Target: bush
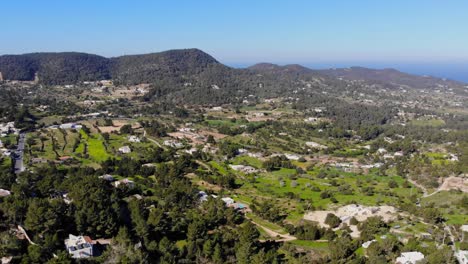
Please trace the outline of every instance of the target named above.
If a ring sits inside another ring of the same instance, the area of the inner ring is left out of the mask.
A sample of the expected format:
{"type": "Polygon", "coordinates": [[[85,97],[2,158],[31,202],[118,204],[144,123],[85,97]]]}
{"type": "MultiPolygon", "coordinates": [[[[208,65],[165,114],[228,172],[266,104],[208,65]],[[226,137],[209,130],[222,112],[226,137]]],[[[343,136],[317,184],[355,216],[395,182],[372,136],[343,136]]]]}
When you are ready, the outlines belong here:
{"type": "Polygon", "coordinates": [[[324,199],[331,198],[332,196],[332,194],[328,191],[322,191],[324,192],[320,193],[320,198],[324,199]]]}
{"type": "Polygon", "coordinates": [[[391,188],[398,188],[398,183],[396,181],[392,180],[388,182],[388,187],[391,188]]]}
{"type": "Polygon", "coordinates": [[[468,242],[461,242],[459,245],[459,249],[462,250],[468,250],[468,242]]]}
{"type": "Polygon", "coordinates": [[[339,226],[341,223],[341,219],[334,214],[330,213],[326,215],[325,224],[329,225],[331,228],[335,228],[339,226]]]}
{"type": "Polygon", "coordinates": [[[359,221],[354,217],[353,216],[350,220],[350,225],[358,225],[359,223],[359,221]]]}

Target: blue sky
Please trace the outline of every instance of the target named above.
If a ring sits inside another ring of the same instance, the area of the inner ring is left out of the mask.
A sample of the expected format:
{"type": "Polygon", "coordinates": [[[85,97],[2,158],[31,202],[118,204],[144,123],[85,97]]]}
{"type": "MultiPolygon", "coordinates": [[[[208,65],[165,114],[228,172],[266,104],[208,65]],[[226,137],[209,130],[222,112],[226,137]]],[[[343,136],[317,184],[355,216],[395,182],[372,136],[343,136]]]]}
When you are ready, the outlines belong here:
{"type": "Polygon", "coordinates": [[[177,48],[199,48],[211,54],[219,60],[232,65],[241,65],[265,61],[279,63],[298,63],[315,65],[387,63],[449,63],[468,64],[468,1],[458,0],[393,0],[389,1],[343,0],[199,0],[136,1],[110,0],[79,0],[74,1],[56,0],[17,0],[1,2],[0,54],[15,54],[36,51],[78,51],[94,53],[106,56],[153,52],[177,48]]]}

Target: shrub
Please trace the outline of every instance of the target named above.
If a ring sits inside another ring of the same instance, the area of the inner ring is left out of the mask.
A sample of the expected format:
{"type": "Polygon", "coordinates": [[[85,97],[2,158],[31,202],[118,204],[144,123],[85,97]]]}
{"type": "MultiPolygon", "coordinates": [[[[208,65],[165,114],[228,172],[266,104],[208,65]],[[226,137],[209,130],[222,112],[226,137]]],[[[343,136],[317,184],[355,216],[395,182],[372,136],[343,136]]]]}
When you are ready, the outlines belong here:
{"type": "Polygon", "coordinates": [[[329,225],[330,227],[334,228],[338,227],[341,223],[341,219],[337,216],[334,214],[330,213],[326,215],[325,224],[329,225]]]}
{"type": "Polygon", "coordinates": [[[324,192],[320,193],[320,198],[325,199],[332,197],[332,194],[328,191],[322,191],[324,192]]]}

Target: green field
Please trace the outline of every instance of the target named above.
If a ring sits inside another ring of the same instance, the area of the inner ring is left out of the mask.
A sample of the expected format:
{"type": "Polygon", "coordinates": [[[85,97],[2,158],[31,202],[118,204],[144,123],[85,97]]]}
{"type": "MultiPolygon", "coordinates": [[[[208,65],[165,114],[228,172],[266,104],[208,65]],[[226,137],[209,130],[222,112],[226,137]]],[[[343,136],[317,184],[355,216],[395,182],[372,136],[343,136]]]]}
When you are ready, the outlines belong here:
{"type": "Polygon", "coordinates": [[[262,161],[256,158],[243,155],[242,156],[238,156],[231,160],[231,163],[237,165],[246,163],[247,164],[256,168],[262,168],[262,161]]]}
{"type": "MultiPolygon", "coordinates": [[[[405,179],[399,176],[380,176],[373,174],[365,175],[343,172],[332,169],[328,172],[331,175],[337,175],[336,178],[318,178],[317,175],[321,168],[316,168],[312,171],[308,171],[307,174],[298,175],[295,169],[287,169],[283,168],[276,171],[262,173],[258,174],[254,181],[244,181],[239,179],[241,187],[233,192],[239,200],[250,203],[254,200],[258,201],[263,200],[267,200],[282,208],[287,215],[287,220],[296,223],[302,219],[304,213],[308,208],[325,209],[332,205],[336,206],[354,203],[371,206],[382,204],[397,205],[400,199],[409,201],[411,195],[420,195],[419,192],[411,188],[402,188],[405,179]],[[335,201],[331,198],[321,198],[321,192],[330,192],[335,201]],[[397,188],[388,188],[389,181],[394,181],[398,184],[397,188]],[[367,193],[362,190],[366,188],[373,188],[373,193],[367,193]],[[351,193],[344,193],[343,189],[351,190],[351,193]]],[[[233,162],[235,163],[239,162],[239,158],[233,162]]]]}
{"type": "Polygon", "coordinates": [[[30,161],[33,157],[43,158],[50,161],[56,161],[59,157],[70,156],[82,164],[94,167],[98,167],[100,163],[111,157],[119,159],[123,156],[118,152],[118,148],[127,145],[131,147],[132,152],[126,155],[135,158],[145,155],[147,150],[154,147],[154,143],[147,141],[139,143],[129,143],[126,135],[111,134],[107,143],[100,133],[87,134],[82,130],[78,131],[53,129],[49,129],[27,134],[36,140],[31,149],[32,156],[26,154],[26,162],[30,161]],[[44,138],[44,147],[42,152],[42,144],[40,138],[44,138]],[[54,148],[54,141],[55,143],[55,151],[54,148]]]}
{"type": "Polygon", "coordinates": [[[227,168],[221,164],[215,161],[210,161],[208,164],[216,171],[223,175],[227,175],[231,170],[227,168]]]}
{"type": "Polygon", "coordinates": [[[441,119],[416,119],[418,120],[413,120],[409,123],[412,125],[417,126],[425,126],[436,127],[440,127],[445,125],[445,121],[441,119]]]}
{"type": "Polygon", "coordinates": [[[251,219],[258,224],[276,232],[282,234],[287,234],[287,233],[283,228],[278,225],[265,220],[259,217],[254,214],[248,212],[247,217],[251,219]]]}
{"type": "Polygon", "coordinates": [[[89,136],[87,135],[81,130],[82,137],[83,139],[86,143],[88,147],[88,153],[91,159],[97,162],[101,162],[104,161],[109,158],[109,155],[103,143],[103,137],[97,134],[93,134],[89,136]]]}
{"type": "Polygon", "coordinates": [[[294,240],[287,243],[291,243],[291,244],[303,247],[315,249],[321,249],[328,250],[328,242],[324,242],[305,240],[294,240]]]}
{"type": "Polygon", "coordinates": [[[448,224],[455,224],[462,225],[468,223],[468,211],[462,207],[460,203],[462,198],[466,194],[456,191],[443,191],[422,199],[422,205],[433,204],[442,211],[446,219],[448,224]]]}

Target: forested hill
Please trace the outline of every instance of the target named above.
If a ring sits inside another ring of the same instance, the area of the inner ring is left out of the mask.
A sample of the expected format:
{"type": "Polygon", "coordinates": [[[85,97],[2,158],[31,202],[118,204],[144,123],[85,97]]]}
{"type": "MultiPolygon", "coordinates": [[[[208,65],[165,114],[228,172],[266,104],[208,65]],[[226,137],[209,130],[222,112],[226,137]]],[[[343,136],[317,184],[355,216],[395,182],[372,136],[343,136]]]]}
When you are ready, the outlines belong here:
{"type": "Polygon", "coordinates": [[[36,72],[40,82],[46,84],[69,84],[86,81],[93,81],[107,79],[112,79],[126,83],[131,83],[154,82],[163,79],[187,78],[202,74],[205,70],[210,69],[213,71],[227,70],[228,67],[221,64],[208,54],[196,49],[188,49],[184,50],[172,50],[163,52],[140,55],[123,56],[112,58],[107,58],[91,54],[70,52],[60,53],[35,53],[20,55],[8,55],[0,56],[0,70],[5,80],[14,80],[29,81],[34,80],[36,72]]]}
{"type": "Polygon", "coordinates": [[[135,55],[123,56],[110,59],[110,69],[113,79],[123,83],[131,83],[154,82],[164,79],[170,79],[173,81],[176,79],[185,79],[203,74],[204,71],[227,70],[228,67],[220,63],[210,55],[198,49],[186,49],[184,50],[172,50],[163,52],[140,55],[135,55]]]}
{"type": "Polygon", "coordinates": [[[291,64],[283,66],[278,65],[269,63],[260,63],[249,67],[250,70],[260,72],[281,73],[303,74],[309,74],[314,72],[313,70],[298,64],[291,64]]]}
{"type": "Polygon", "coordinates": [[[36,72],[42,83],[51,84],[58,84],[73,83],[86,80],[93,80],[106,79],[110,78],[109,65],[109,59],[99,56],[90,54],[70,52],[64,53],[35,53],[20,55],[8,55],[0,56],[0,72],[2,72],[3,78],[7,80],[16,80],[27,81],[34,80],[36,72]]]}
{"type": "Polygon", "coordinates": [[[96,55],[72,52],[58,53],[34,53],[19,55],[8,55],[0,56],[0,70],[5,80],[34,80],[36,73],[40,82],[44,84],[71,84],[79,82],[112,79],[118,83],[128,84],[147,83],[156,83],[180,88],[181,85],[196,87],[208,87],[215,85],[226,88],[241,89],[251,89],[260,83],[272,84],[285,87],[293,82],[302,81],[318,80],[332,85],[341,79],[383,83],[395,86],[406,86],[416,88],[428,88],[454,86],[462,87],[461,83],[437,78],[412,75],[404,73],[391,69],[378,70],[356,67],[342,69],[314,70],[295,64],[282,66],[266,63],[258,64],[245,69],[235,69],[224,65],[208,54],[198,49],[183,49],[140,55],[131,55],[111,58],[107,58],[96,55]]]}

